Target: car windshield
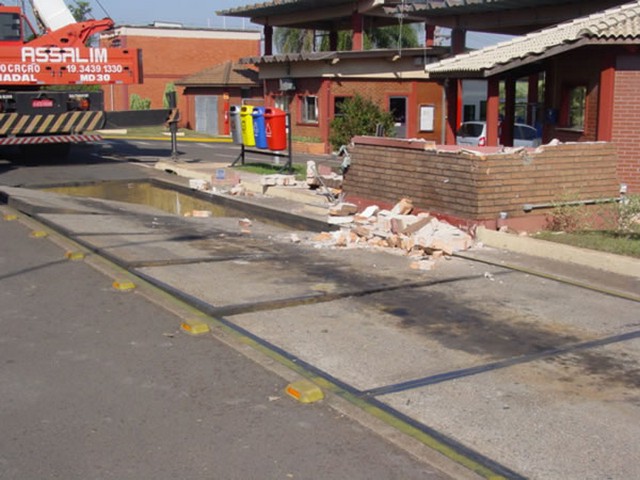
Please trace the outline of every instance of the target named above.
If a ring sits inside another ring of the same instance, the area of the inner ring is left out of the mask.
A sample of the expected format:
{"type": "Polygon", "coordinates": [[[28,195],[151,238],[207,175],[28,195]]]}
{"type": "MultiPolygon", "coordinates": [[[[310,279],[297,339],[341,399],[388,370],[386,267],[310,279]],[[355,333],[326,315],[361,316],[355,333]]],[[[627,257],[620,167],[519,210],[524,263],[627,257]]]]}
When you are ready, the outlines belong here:
{"type": "Polygon", "coordinates": [[[514,131],[514,135],[516,139],[533,140],[537,138],[537,132],[534,128],[523,125],[515,127],[514,131]]]}
{"type": "Polygon", "coordinates": [[[463,123],[457,134],[458,136],[471,137],[477,137],[481,136],[483,129],[484,125],[481,123],[463,123]]]}

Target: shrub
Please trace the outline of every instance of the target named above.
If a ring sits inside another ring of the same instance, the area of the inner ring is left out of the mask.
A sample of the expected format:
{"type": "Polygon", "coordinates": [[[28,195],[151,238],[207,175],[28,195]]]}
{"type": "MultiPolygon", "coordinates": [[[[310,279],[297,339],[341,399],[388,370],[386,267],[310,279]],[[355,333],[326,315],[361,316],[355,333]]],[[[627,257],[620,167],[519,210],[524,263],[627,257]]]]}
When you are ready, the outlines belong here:
{"type": "Polygon", "coordinates": [[[354,97],[346,100],[339,106],[339,115],[331,123],[330,141],[333,148],[337,150],[340,146],[349,144],[353,137],[359,135],[376,135],[377,125],[381,125],[382,133],[386,136],[394,136],[394,123],[392,115],[388,112],[384,111],[370,99],[366,99],[358,95],[354,97]]]}
{"type": "Polygon", "coordinates": [[[167,97],[167,94],[172,92],[176,92],[176,88],[174,82],[169,82],[171,83],[166,84],[165,89],[163,95],[163,108],[167,109],[170,108],[169,101],[167,97]]]}
{"type": "Polygon", "coordinates": [[[130,110],[146,110],[150,109],[151,105],[151,100],[146,98],[142,98],[136,94],[132,94],[130,98],[130,110]]]}
{"type": "Polygon", "coordinates": [[[592,225],[593,216],[589,212],[587,207],[579,202],[579,193],[564,191],[554,203],[553,209],[547,219],[547,228],[552,231],[573,232],[590,229],[592,225]]]}
{"type": "Polygon", "coordinates": [[[620,202],[618,210],[618,229],[623,232],[640,232],[640,195],[630,195],[620,202]]]}

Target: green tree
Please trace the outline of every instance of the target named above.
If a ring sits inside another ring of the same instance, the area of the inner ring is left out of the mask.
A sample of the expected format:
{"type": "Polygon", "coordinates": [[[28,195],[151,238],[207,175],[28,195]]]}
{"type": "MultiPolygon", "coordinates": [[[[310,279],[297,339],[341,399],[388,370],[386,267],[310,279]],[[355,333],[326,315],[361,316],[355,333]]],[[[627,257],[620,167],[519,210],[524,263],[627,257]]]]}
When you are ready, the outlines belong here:
{"type": "Polygon", "coordinates": [[[311,52],[315,50],[315,33],[313,30],[289,28],[278,28],[275,30],[274,41],[276,48],[279,53],[294,53],[311,52]]]}
{"type": "Polygon", "coordinates": [[[73,0],[73,4],[68,5],[68,7],[76,21],[81,22],[86,20],[91,16],[92,8],[88,1],[78,0],[73,0]]]}
{"type": "Polygon", "coordinates": [[[384,111],[370,99],[366,99],[359,95],[353,97],[344,101],[339,107],[338,116],[331,122],[330,129],[330,141],[333,148],[337,150],[343,145],[347,145],[355,135],[375,135],[378,126],[382,128],[382,133],[386,136],[395,136],[393,116],[388,112],[384,111]]]}
{"type": "Polygon", "coordinates": [[[174,92],[176,92],[175,84],[173,82],[169,82],[171,83],[166,84],[165,89],[163,95],[163,108],[168,109],[170,106],[167,97],[167,93],[174,92]]]}
{"type": "MultiPolygon", "coordinates": [[[[405,24],[401,26],[398,25],[376,28],[364,33],[363,46],[365,50],[376,49],[385,49],[414,48],[420,46],[417,30],[411,25],[405,24]]],[[[343,30],[338,32],[337,47],[337,51],[348,51],[352,49],[352,31],[343,30]]],[[[322,38],[318,50],[323,51],[330,51],[329,39],[329,35],[325,34],[322,38]]]]}
{"type": "Polygon", "coordinates": [[[142,98],[136,94],[132,94],[130,97],[130,110],[146,110],[150,109],[151,105],[151,100],[147,98],[142,98]]]}
{"type": "Polygon", "coordinates": [[[410,48],[420,47],[416,29],[412,25],[406,24],[377,28],[372,30],[371,33],[365,36],[365,44],[369,41],[369,48],[387,49],[410,48]]]}

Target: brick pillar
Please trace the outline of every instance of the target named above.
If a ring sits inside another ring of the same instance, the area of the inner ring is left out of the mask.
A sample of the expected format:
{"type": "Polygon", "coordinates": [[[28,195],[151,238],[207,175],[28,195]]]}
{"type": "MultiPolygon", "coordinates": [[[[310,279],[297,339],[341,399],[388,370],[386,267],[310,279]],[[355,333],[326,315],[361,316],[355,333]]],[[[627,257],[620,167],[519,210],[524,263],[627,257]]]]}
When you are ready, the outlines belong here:
{"type": "Polygon", "coordinates": [[[515,108],[516,82],[514,78],[507,78],[505,81],[505,116],[501,126],[501,131],[500,133],[502,144],[506,146],[513,146],[514,136],[515,108]]]}
{"type": "Polygon", "coordinates": [[[615,80],[615,59],[613,55],[609,55],[605,59],[601,68],[598,92],[599,96],[598,103],[598,113],[597,136],[597,141],[611,141],[613,133],[613,120],[615,80]]]}
{"type": "Polygon", "coordinates": [[[269,25],[265,25],[263,30],[264,38],[264,55],[272,55],[273,49],[273,27],[269,25]]]}
{"type": "Polygon", "coordinates": [[[435,44],[435,34],[436,26],[427,24],[425,26],[425,46],[428,47],[433,47],[435,44]]]}
{"type": "Polygon", "coordinates": [[[447,115],[447,119],[445,127],[445,144],[450,145],[454,145],[456,141],[456,134],[459,122],[458,113],[458,106],[460,94],[459,89],[459,82],[455,79],[450,79],[446,85],[446,95],[447,115]]]}
{"type": "Polygon", "coordinates": [[[498,132],[499,110],[499,79],[496,77],[492,77],[488,80],[487,103],[487,117],[486,121],[487,127],[487,146],[498,146],[498,132]]]}
{"type": "Polygon", "coordinates": [[[353,32],[352,43],[352,51],[362,51],[364,48],[363,29],[363,25],[364,17],[359,13],[355,12],[352,16],[352,28],[353,32]]]}
{"type": "Polygon", "coordinates": [[[451,32],[451,48],[452,54],[456,55],[464,52],[466,47],[466,30],[458,28],[454,28],[451,32]]]}
{"type": "Polygon", "coordinates": [[[337,51],[338,49],[338,32],[335,30],[333,30],[329,32],[329,50],[332,51],[337,51]]]}

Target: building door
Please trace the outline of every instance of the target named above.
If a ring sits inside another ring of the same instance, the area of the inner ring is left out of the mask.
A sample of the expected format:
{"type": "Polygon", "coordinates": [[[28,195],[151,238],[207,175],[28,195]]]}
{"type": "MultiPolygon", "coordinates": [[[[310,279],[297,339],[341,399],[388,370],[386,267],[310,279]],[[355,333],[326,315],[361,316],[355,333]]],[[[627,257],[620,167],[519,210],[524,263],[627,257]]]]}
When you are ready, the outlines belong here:
{"type": "Polygon", "coordinates": [[[406,138],[407,126],[406,122],[407,116],[407,97],[389,97],[389,111],[393,117],[394,122],[396,138],[406,138]]]}
{"type": "Polygon", "coordinates": [[[195,114],[196,120],[195,129],[197,132],[215,136],[219,135],[218,124],[218,97],[210,95],[199,95],[195,97],[195,114]]]}

